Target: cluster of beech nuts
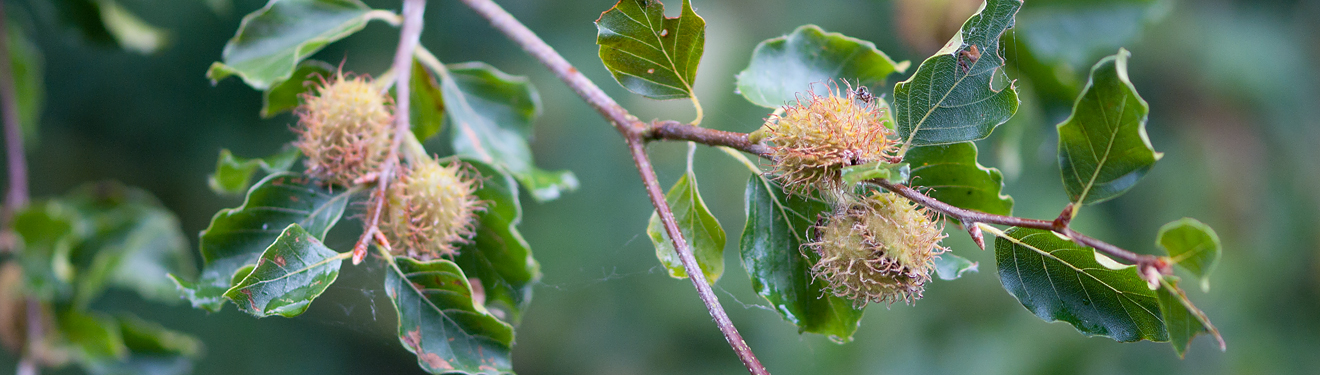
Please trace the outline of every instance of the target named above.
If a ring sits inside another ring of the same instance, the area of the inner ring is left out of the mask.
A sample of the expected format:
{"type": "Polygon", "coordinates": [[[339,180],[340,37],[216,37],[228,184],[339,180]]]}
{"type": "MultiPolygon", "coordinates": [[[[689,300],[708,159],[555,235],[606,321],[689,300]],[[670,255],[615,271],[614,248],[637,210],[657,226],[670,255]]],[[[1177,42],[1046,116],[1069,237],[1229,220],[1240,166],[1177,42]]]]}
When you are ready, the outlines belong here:
{"type": "MultiPolygon", "coordinates": [[[[302,95],[302,102],[296,111],[298,121],[295,131],[300,135],[295,144],[305,157],[306,174],[328,184],[347,186],[369,182],[390,159],[393,140],[394,116],[391,98],[368,78],[360,76],[348,76],[341,73],[322,82],[310,93],[302,95]]],[[[480,177],[465,164],[455,159],[442,160],[431,157],[418,157],[398,169],[399,179],[389,183],[379,227],[389,242],[394,253],[425,260],[443,256],[456,256],[459,245],[470,242],[475,231],[476,213],[485,209],[483,203],[474,195],[480,184],[480,177]]],[[[380,202],[372,202],[366,207],[374,207],[380,202]]]]}
{"type": "Polygon", "coordinates": [[[945,237],[941,223],[930,211],[899,195],[880,191],[859,193],[842,181],[843,168],[879,161],[893,163],[901,161],[895,155],[897,143],[886,108],[877,106],[864,88],[844,90],[827,86],[829,93],[822,96],[811,92],[794,104],[783,107],[782,114],[773,115],[765,125],[762,140],[770,144],[773,168],[769,173],[790,193],[805,196],[815,193],[832,207],[831,211],[821,214],[805,247],[820,259],[810,268],[814,277],[825,281],[831,294],[850,299],[859,307],[872,302],[892,303],[898,301],[910,304],[919,299],[934,267],[934,259],[946,250],[939,242],[945,237]]]}

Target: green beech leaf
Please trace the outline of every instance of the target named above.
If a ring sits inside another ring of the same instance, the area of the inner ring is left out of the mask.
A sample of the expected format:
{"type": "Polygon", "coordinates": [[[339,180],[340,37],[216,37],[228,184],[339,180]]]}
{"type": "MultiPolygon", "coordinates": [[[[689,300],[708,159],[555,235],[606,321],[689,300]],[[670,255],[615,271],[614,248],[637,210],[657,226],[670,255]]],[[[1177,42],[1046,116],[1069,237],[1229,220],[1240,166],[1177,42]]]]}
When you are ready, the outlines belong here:
{"type": "Polygon", "coordinates": [[[1016,89],[1003,73],[1004,59],[1000,56],[999,37],[1014,24],[1014,16],[1022,4],[1022,0],[987,0],[976,14],[972,15],[945,46],[919,65],[916,71],[908,80],[898,83],[894,90],[894,106],[897,132],[904,141],[905,147],[946,144],[984,139],[999,125],[1007,121],[1016,111],[1019,103],[1016,89]]]}
{"type": "Polygon", "coordinates": [[[423,142],[435,135],[442,129],[445,112],[445,105],[440,85],[434,77],[425,68],[420,62],[414,61],[410,85],[410,121],[414,135],[419,141],[423,142]]]}
{"type": "MultiPolygon", "coordinates": [[[[726,240],[726,234],[718,221],[711,213],[699,193],[695,174],[689,165],[688,170],[674,185],[666,195],[666,200],[675,218],[682,235],[691,249],[708,283],[712,285],[719,279],[724,269],[723,252],[726,240]]],[[[658,214],[653,211],[647,229],[647,233],[656,249],[656,255],[668,271],[670,277],[687,279],[688,275],[658,214]]]]}
{"type": "Polygon", "coordinates": [[[1165,250],[1169,256],[1171,263],[1187,271],[1199,279],[1201,288],[1207,292],[1209,288],[1209,275],[1214,269],[1221,256],[1221,246],[1219,238],[1213,229],[1197,220],[1190,218],[1183,218],[1164,225],[1160,229],[1157,236],[1157,245],[1165,250]]]}
{"type": "Polygon", "coordinates": [[[1085,68],[1093,62],[1119,48],[1136,42],[1145,27],[1154,23],[1166,14],[1171,1],[1161,0],[1090,0],[1082,1],[1060,0],[1027,1],[1018,15],[1015,34],[1003,36],[1003,41],[1010,46],[1006,54],[1014,58],[1016,71],[1030,80],[1034,91],[1048,110],[1063,110],[1072,105],[1085,82],[1085,68]]]}
{"type": "Polygon", "coordinates": [[[658,0],[620,0],[614,7],[602,13],[596,24],[598,32],[597,40],[601,60],[619,84],[633,92],[654,99],[678,99],[692,97],[695,76],[704,51],[705,33],[705,20],[695,13],[688,0],[683,0],[680,16],[676,18],[664,17],[664,5],[658,0]]]}
{"type": "Polygon", "coordinates": [[[196,357],[201,354],[204,347],[203,343],[194,337],[168,329],[154,322],[147,321],[130,314],[118,314],[116,318],[126,346],[135,354],[162,354],[179,355],[187,357],[196,357]]]}
{"type": "Polygon", "coordinates": [[[1015,38],[1032,51],[1034,57],[1045,63],[1054,64],[1059,63],[1072,67],[1082,67],[1105,53],[1115,50],[1136,40],[1145,25],[1159,18],[1167,8],[1168,2],[1164,0],[1121,0],[1049,1],[1027,1],[1017,17],[1017,30],[1015,38]]]}
{"type": "Polygon", "coordinates": [[[70,309],[63,309],[56,312],[58,329],[75,360],[90,374],[184,375],[190,373],[192,368],[191,358],[197,357],[202,349],[201,341],[188,335],[166,329],[158,324],[145,321],[126,313],[113,317],[93,312],[86,312],[70,309]]]}
{"type": "Polygon", "coordinates": [[[513,327],[493,316],[476,301],[467,276],[455,263],[442,259],[425,262],[400,257],[395,258],[391,270],[386,272],[385,289],[398,313],[398,336],[405,348],[417,355],[419,365],[423,370],[435,374],[467,373],[472,374],[489,374],[512,373],[510,351],[514,337],[513,327]]]}
{"type": "Polygon", "coordinates": [[[753,103],[767,108],[777,108],[798,99],[800,94],[810,91],[812,84],[824,84],[837,79],[861,86],[874,87],[884,86],[886,77],[894,73],[903,73],[911,64],[907,61],[897,63],[884,53],[877,49],[873,43],[834,32],[826,32],[816,25],[803,25],[794,30],[791,34],[762,41],[755,49],[748,67],[736,76],[738,90],[744,98],[753,103]]]}
{"type": "Polygon", "coordinates": [[[960,278],[966,272],[978,272],[978,263],[957,255],[955,255],[947,252],[936,257],[934,262],[937,275],[941,280],[954,280],[960,278]]]}
{"type": "Polygon", "coordinates": [[[1009,229],[994,241],[1000,279],[1004,287],[1029,310],[1047,322],[1063,321],[1072,325],[1083,334],[1109,337],[1122,342],[1145,340],[1156,341],[1167,341],[1169,336],[1164,324],[1156,294],[1139,275],[1136,266],[1123,266],[1088,247],[1082,247],[1050,231],[1015,227],[1009,229]]]}
{"type": "Polygon", "coordinates": [[[87,40],[100,44],[117,47],[130,51],[146,54],[155,52],[166,45],[169,37],[166,31],[147,23],[113,0],[66,0],[54,2],[55,12],[61,23],[76,30],[87,40]]]}
{"type": "Polygon", "coordinates": [[[816,200],[807,200],[785,193],[780,185],[755,173],[749,180],[746,192],[746,210],[747,222],[740,241],[742,263],[751,278],[753,288],[772,305],[775,311],[802,331],[822,334],[839,343],[849,342],[859,325],[863,310],[854,307],[853,301],[826,293],[825,281],[814,278],[810,270],[818,258],[814,251],[803,248],[809,230],[816,222],[819,213],[830,210],[829,204],[816,200]]]}
{"type": "Polygon", "coordinates": [[[39,121],[44,104],[45,97],[44,74],[44,60],[40,49],[32,40],[20,23],[9,19],[6,38],[17,106],[17,110],[25,141],[31,147],[37,139],[39,121]]]}
{"type": "Polygon", "coordinates": [[[85,362],[84,367],[90,374],[131,374],[154,375],[185,375],[192,372],[192,358],[198,357],[201,353],[203,346],[199,340],[185,334],[167,329],[156,323],[143,320],[128,314],[121,314],[114,317],[123,341],[130,354],[124,358],[116,361],[105,360],[85,362]]]}
{"type": "Polygon", "coordinates": [[[263,92],[263,106],[260,114],[262,118],[271,118],[278,114],[292,110],[300,104],[300,95],[314,92],[314,87],[322,81],[332,79],[332,74],[336,71],[335,67],[328,63],[322,61],[309,59],[299,63],[289,78],[274,84],[263,92]]]}
{"type": "Polygon", "coordinates": [[[61,198],[61,202],[77,213],[82,239],[70,254],[70,261],[77,274],[74,292],[73,306],[84,309],[108,287],[120,287],[135,291],[145,299],[171,303],[179,301],[180,297],[175,285],[166,276],[171,273],[193,277],[195,273],[190,247],[177,218],[149,193],[143,190],[108,181],[88,184],[73,190],[61,198]]]}
{"type": "Polygon", "coordinates": [[[907,183],[910,177],[911,171],[910,165],[906,163],[892,164],[882,161],[877,161],[860,165],[851,166],[842,168],[841,172],[841,176],[845,184],[850,186],[866,180],[877,179],[884,179],[891,183],[900,184],[907,183]]]}
{"type": "Polygon", "coordinates": [[[181,291],[194,307],[217,313],[223,305],[223,294],[247,274],[238,275],[239,271],[256,263],[258,259],[276,240],[288,225],[296,223],[320,240],[337,223],[354,191],[335,187],[328,187],[299,174],[281,172],[268,176],[256,184],[248,193],[243,206],[222,210],[214,216],[208,228],[202,232],[199,245],[204,264],[199,281],[188,282],[175,275],[171,275],[181,291]]]}
{"type": "Polygon", "coordinates": [[[213,83],[232,75],[238,75],[246,84],[255,89],[264,90],[276,83],[288,80],[293,74],[299,62],[313,54],[328,44],[346,37],[362,29],[370,20],[377,19],[393,20],[397,16],[385,11],[374,11],[358,0],[272,0],[264,7],[244,17],[235,35],[226,45],[222,54],[222,62],[214,62],[206,74],[213,83]]]}
{"type": "Polygon", "coordinates": [[[911,148],[903,160],[911,164],[911,185],[930,189],[925,193],[935,199],[957,207],[1000,215],[1010,215],[1014,201],[1011,197],[1002,194],[1003,180],[1001,172],[997,169],[984,167],[977,162],[977,147],[971,141],[952,144],[911,148]]]}
{"type": "Polygon", "coordinates": [[[14,214],[12,224],[14,232],[21,240],[22,248],[18,257],[22,270],[26,295],[48,301],[66,299],[73,291],[73,268],[69,258],[73,250],[82,240],[87,229],[77,211],[57,199],[43,202],[36,202],[14,214]]]}
{"type": "Polygon", "coordinates": [[[129,349],[125,344],[118,324],[110,317],[92,312],[83,312],[71,309],[63,309],[55,314],[58,331],[70,345],[76,358],[84,363],[105,362],[116,362],[126,359],[129,355],[129,349]]]}
{"type": "Polygon", "coordinates": [[[556,200],[562,193],[575,190],[579,184],[576,178],[570,171],[544,171],[535,167],[528,141],[532,136],[533,122],[541,111],[539,95],[526,77],[508,75],[484,63],[471,62],[451,65],[441,75],[441,87],[452,129],[452,144],[458,155],[482,161],[508,171],[540,201],[556,200]]]}
{"type": "Polygon", "coordinates": [[[121,48],[125,50],[145,54],[151,54],[161,49],[168,43],[169,35],[167,31],[154,26],[147,23],[125,8],[112,0],[97,0],[100,10],[102,20],[105,27],[121,48]]]}
{"type": "Polygon", "coordinates": [[[1092,68],[1090,79],[1074,107],[1071,116],[1057,126],[1059,137],[1059,159],[1064,186],[1072,202],[1082,204],[1097,203],[1119,196],[1136,184],[1163,155],[1153,149],[1145,129],[1149,105],[1137,93],[1127,74],[1128,51],[1121,48],[1117,54],[1104,58],[1092,68]]]}
{"type": "Polygon", "coordinates": [[[1185,294],[1177,285],[1177,277],[1167,276],[1161,279],[1160,287],[1156,291],[1163,318],[1167,325],[1170,342],[1179,357],[1183,358],[1191,342],[1196,335],[1204,333],[1209,334],[1217,340],[1221,349],[1225,351],[1226,345],[1217,328],[1213,326],[1206,315],[1192,304],[1185,294]]]}
{"type": "Polygon", "coordinates": [[[541,276],[539,264],[533,259],[530,247],[517,228],[523,216],[516,183],[509,175],[487,164],[472,160],[463,160],[484,178],[481,187],[476,193],[477,198],[486,203],[486,211],[478,213],[476,234],[471,242],[462,245],[454,262],[472,277],[480,279],[482,289],[485,294],[485,306],[497,317],[507,322],[517,323],[531,300],[532,286],[541,276]]]}
{"type": "Polygon", "coordinates": [[[234,195],[241,194],[247,191],[250,186],[252,176],[259,168],[268,173],[288,171],[293,165],[300,154],[299,150],[293,147],[287,147],[279,153],[262,158],[249,159],[236,157],[227,149],[221,149],[215,173],[209,176],[208,184],[213,191],[219,194],[234,195]]]}
{"type": "Polygon", "coordinates": [[[253,270],[223,295],[233,301],[238,308],[256,317],[275,315],[294,317],[306,311],[312,301],[327,289],[336,279],[344,256],[326,247],[314,236],[295,223],[289,225],[279,237],[262,253],[253,270]]]}
{"type": "Polygon", "coordinates": [[[68,0],[62,1],[49,2],[53,7],[57,21],[64,27],[76,32],[87,41],[106,46],[116,46],[116,41],[107,29],[101,14],[99,1],[93,0],[68,0]]]}

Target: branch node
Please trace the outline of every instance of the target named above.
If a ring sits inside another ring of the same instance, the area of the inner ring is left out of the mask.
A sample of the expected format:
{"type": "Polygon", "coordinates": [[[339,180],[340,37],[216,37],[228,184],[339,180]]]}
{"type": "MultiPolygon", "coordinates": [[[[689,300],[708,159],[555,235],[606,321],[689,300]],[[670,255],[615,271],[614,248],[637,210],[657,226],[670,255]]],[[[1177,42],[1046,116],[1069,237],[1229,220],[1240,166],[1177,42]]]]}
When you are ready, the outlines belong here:
{"type": "Polygon", "coordinates": [[[373,225],[366,229],[363,235],[355,245],[352,254],[352,264],[357,265],[361,263],[367,254],[367,250],[370,244],[370,239],[374,237],[374,235],[379,233],[378,227],[373,225]]]}
{"type": "Polygon", "coordinates": [[[1074,215],[1075,206],[1073,203],[1069,203],[1060,214],[1052,223],[1053,227],[1053,231],[1061,233],[1068,227],[1074,215]]]}

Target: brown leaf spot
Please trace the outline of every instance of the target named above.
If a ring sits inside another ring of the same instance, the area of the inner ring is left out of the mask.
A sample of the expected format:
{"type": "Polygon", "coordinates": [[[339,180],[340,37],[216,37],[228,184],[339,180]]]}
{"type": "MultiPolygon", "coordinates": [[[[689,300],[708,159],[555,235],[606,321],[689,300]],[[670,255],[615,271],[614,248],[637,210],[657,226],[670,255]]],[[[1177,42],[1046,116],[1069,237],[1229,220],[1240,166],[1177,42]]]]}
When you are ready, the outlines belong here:
{"type": "Polygon", "coordinates": [[[278,265],[278,266],[283,267],[286,265],[286,261],[284,257],[280,255],[276,255],[273,259],[273,262],[278,265]]]}
{"type": "Polygon", "coordinates": [[[297,196],[291,195],[290,194],[289,199],[292,202],[298,202],[299,200],[299,198],[297,196]]]}
{"type": "Polygon", "coordinates": [[[242,292],[248,300],[250,305],[250,309],[254,311],[258,311],[259,310],[252,295],[251,289],[243,289],[242,292]]]}
{"type": "Polygon", "coordinates": [[[433,353],[418,351],[418,358],[427,363],[431,367],[436,369],[453,370],[454,368],[451,364],[443,359],[439,356],[433,353]]]}
{"type": "Polygon", "coordinates": [[[402,337],[406,344],[415,351],[419,351],[421,348],[420,344],[421,338],[420,327],[418,329],[406,332],[404,336],[402,337]]]}
{"type": "Polygon", "coordinates": [[[406,332],[402,337],[406,345],[412,349],[417,354],[418,358],[432,368],[447,370],[453,370],[454,368],[450,363],[446,361],[437,354],[424,351],[421,346],[421,338],[420,327],[418,329],[406,332]]]}

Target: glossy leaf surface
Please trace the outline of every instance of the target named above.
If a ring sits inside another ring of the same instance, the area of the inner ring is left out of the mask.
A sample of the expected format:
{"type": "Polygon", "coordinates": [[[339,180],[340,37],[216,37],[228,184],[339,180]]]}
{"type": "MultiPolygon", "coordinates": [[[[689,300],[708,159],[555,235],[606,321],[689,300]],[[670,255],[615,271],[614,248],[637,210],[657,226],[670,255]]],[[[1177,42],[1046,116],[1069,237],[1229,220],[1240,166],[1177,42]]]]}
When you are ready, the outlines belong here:
{"type": "Polygon", "coordinates": [[[234,156],[228,149],[221,149],[217,163],[216,170],[208,179],[208,184],[213,191],[219,194],[235,195],[244,193],[250,188],[253,174],[259,169],[269,173],[288,171],[300,155],[299,149],[287,146],[282,152],[262,158],[242,158],[234,156]]]}
{"type": "Polygon", "coordinates": [[[882,161],[878,161],[859,165],[844,167],[841,170],[841,177],[846,186],[851,186],[866,180],[877,179],[883,179],[895,184],[906,184],[909,180],[911,176],[911,167],[908,163],[892,164],[882,161]]]}
{"type": "Polygon", "coordinates": [[[239,309],[257,317],[275,315],[294,317],[306,311],[312,301],[327,289],[338,276],[341,263],[345,257],[325,246],[317,238],[295,223],[288,226],[284,231],[261,255],[252,271],[223,295],[234,302],[239,309]]]}
{"type": "Polygon", "coordinates": [[[495,317],[474,301],[473,291],[465,274],[455,263],[443,259],[421,262],[408,258],[394,258],[395,265],[386,271],[385,288],[398,313],[398,336],[405,348],[417,355],[419,367],[434,374],[464,373],[469,374],[492,374],[511,373],[510,349],[513,343],[513,327],[495,317]]]}
{"type": "Polygon", "coordinates": [[[528,141],[532,135],[533,122],[541,111],[539,95],[526,77],[508,75],[484,63],[463,63],[448,66],[441,76],[441,87],[452,129],[452,144],[457,154],[502,168],[511,174],[539,200],[543,201],[556,199],[564,192],[575,190],[579,183],[570,171],[544,171],[535,167],[528,141]]]}
{"type": "Polygon", "coordinates": [[[691,97],[698,66],[704,50],[705,34],[705,21],[694,12],[689,0],[683,0],[680,16],[676,18],[665,17],[663,4],[656,0],[620,0],[614,7],[602,13],[596,23],[598,34],[599,56],[619,84],[633,92],[654,99],[678,99],[691,97]]]}
{"type": "Polygon", "coordinates": [[[410,123],[415,137],[422,142],[439,133],[443,126],[445,111],[445,105],[440,83],[431,75],[420,62],[414,62],[410,86],[410,123]]]}
{"type": "Polygon", "coordinates": [[[815,25],[805,25],[797,28],[791,34],[766,40],[757,45],[748,67],[736,76],[738,90],[744,98],[753,103],[768,108],[776,108],[794,102],[812,89],[811,85],[823,85],[829,82],[840,84],[844,82],[872,88],[883,87],[887,76],[894,73],[903,73],[911,64],[906,61],[897,63],[884,53],[877,49],[873,43],[834,32],[827,32],[815,25]]]}
{"type": "Polygon", "coordinates": [[[937,276],[942,280],[955,280],[959,278],[966,272],[977,272],[979,264],[963,257],[946,252],[936,257],[934,261],[937,276]]]}
{"type": "MultiPolygon", "coordinates": [[[[689,168],[670,189],[665,198],[675,218],[681,234],[690,248],[708,283],[713,285],[724,272],[724,250],[726,234],[719,222],[710,212],[699,192],[695,173],[689,168]]],[[[688,275],[658,214],[653,211],[647,227],[647,234],[656,250],[656,255],[671,277],[686,279],[688,275]]]]}
{"type": "Polygon", "coordinates": [[[926,188],[931,190],[923,190],[928,196],[957,207],[1000,215],[1011,215],[1014,200],[1001,192],[1003,185],[1003,175],[998,169],[984,167],[977,162],[977,146],[969,141],[953,144],[933,146],[917,147],[910,150],[903,159],[911,165],[911,185],[926,188]]]}
{"type": "Polygon", "coordinates": [[[262,118],[271,118],[278,114],[292,110],[300,104],[302,94],[314,92],[314,87],[323,81],[331,79],[336,68],[330,64],[319,60],[306,60],[299,63],[289,78],[274,84],[263,92],[263,106],[260,114],[262,118]]]}
{"type": "Polygon", "coordinates": [[[740,241],[742,263],[751,278],[753,289],[768,301],[775,310],[788,321],[798,326],[800,332],[810,332],[825,335],[835,342],[848,342],[859,325],[863,310],[854,307],[852,301],[827,293],[824,281],[813,277],[810,270],[818,258],[814,251],[803,247],[810,229],[816,222],[819,213],[830,210],[829,205],[817,200],[808,200],[785,193],[780,185],[759,175],[753,175],[749,180],[746,192],[746,204],[747,222],[740,241]]]}
{"type": "Polygon", "coordinates": [[[940,50],[920,64],[911,77],[895,86],[893,103],[895,112],[896,130],[906,147],[946,144],[977,140],[987,137],[995,127],[1007,121],[1016,111],[1019,103],[1016,89],[1003,73],[1004,59],[1000,56],[999,37],[1014,24],[1014,16],[1022,4],[1022,0],[987,0],[979,11],[966,21],[959,32],[940,50]]]}
{"type": "Polygon", "coordinates": [[[1125,50],[1119,50],[1118,54],[1104,58],[1092,68],[1090,79],[1075,105],[1071,116],[1057,126],[1059,137],[1059,158],[1064,186],[1072,202],[1083,204],[1097,203],[1119,196],[1135,185],[1163,155],[1154,150],[1145,129],[1149,105],[1138,94],[1127,75],[1127,59],[1131,54],[1125,50]]]}
{"type": "Polygon", "coordinates": [[[465,160],[483,179],[483,183],[476,193],[477,198],[486,204],[486,211],[478,213],[476,234],[471,243],[463,244],[454,260],[469,276],[480,279],[482,289],[485,294],[485,306],[497,317],[505,321],[517,323],[531,299],[532,287],[541,277],[540,266],[532,256],[530,247],[517,228],[522,219],[522,210],[516,183],[510,176],[489,165],[474,160],[465,160]]]}
{"type": "Polygon", "coordinates": [[[1209,287],[1209,275],[1215,268],[1221,256],[1221,243],[1215,231],[1207,225],[1195,219],[1189,218],[1182,218],[1162,226],[1157,236],[1157,245],[1164,249],[1170,258],[1172,264],[1187,271],[1197,278],[1203,290],[1208,291],[1209,287]]]}
{"type": "Polygon", "coordinates": [[[1184,292],[1178,287],[1176,277],[1166,277],[1161,280],[1160,287],[1156,290],[1163,319],[1167,325],[1170,343],[1179,357],[1183,358],[1192,340],[1199,334],[1209,334],[1217,340],[1222,351],[1227,347],[1217,328],[1213,326],[1206,315],[1191,303],[1184,292]]]}
{"type": "Polygon", "coordinates": [[[223,294],[245,275],[235,275],[241,270],[256,263],[261,254],[269,248],[290,224],[297,224],[319,239],[340,219],[351,195],[351,190],[327,187],[302,175],[284,172],[269,175],[250,190],[242,206],[235,208],[222,210],[213,217],[210,226],[202,232],[199,245],[204,264],[199,281],[190,282],[171,275],[185,296],[196,307],[217,313],[223,305],[223,294]]]}
{"type": "Polygon", "coordinates": [[[1082,247],[1049,231],[1014,227],[995,240],[995,249],[999,275],[1003,286],[1029,310],[1047,322],[1062,321],[1071,324],[1083,334],[1109,337],[1122,342],[1145,340],[1156,341],[1167,341],[1169,336],[1164,323],[1156,293],[1141,279],[1135,266],[1123,266],[1088,247],[1082,247]]]}
{"type": "Polygon", "coordinates": [[[362,29],[372,19],[389,19],[394,17],[387,12],[374,12],[359,0],[281,0],[270,2],[264,7],[244,17],[235,35],[226,45],[222,54],[222,62],[214,62],[206,74],[213,83],[232,75],[238,75],[250,87],[260,90],[268,89],[274,84],[288,80],[293,74],[299,62],[313,54],[328,44],[346,37],[362,29]]]}

